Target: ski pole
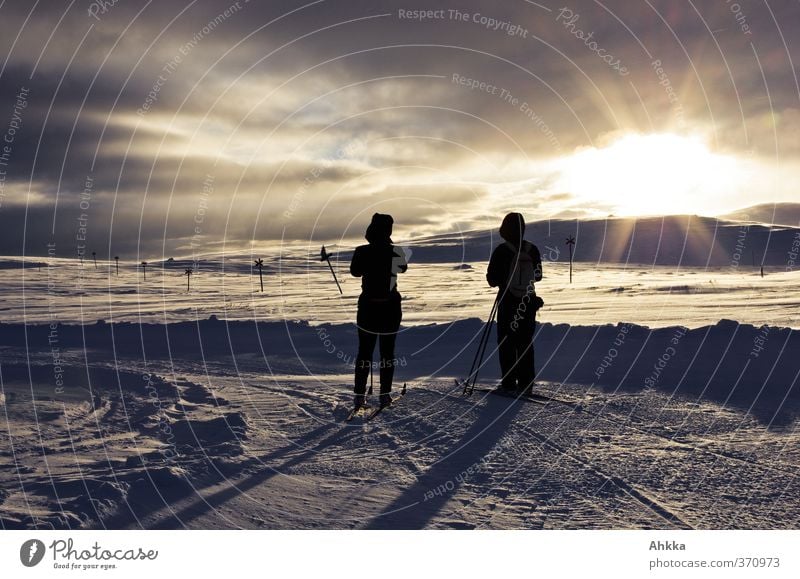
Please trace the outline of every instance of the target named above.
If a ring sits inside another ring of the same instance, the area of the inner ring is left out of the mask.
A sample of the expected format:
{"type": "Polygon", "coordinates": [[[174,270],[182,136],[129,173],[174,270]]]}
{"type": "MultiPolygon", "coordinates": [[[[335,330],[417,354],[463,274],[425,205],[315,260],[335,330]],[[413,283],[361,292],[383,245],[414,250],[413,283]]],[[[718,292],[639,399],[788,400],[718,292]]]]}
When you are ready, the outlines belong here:
{"type": "Polygon", "coordinates": [[[471,395],[474,388],[478,370],[482,362],[485,351],[490,335],[491,326],[497,310],[499,298],[499,293],[494,302],[490,313],[489,318],[484,326],[483,330],[476,353],[473,359],[469,374],[464,386],[464,394],[471,395]]]}
{"type": "Polygon", "coordinates": [[[484,325],[476,352],[471,365],[464,387],[464,394],[471,393],[469,386],[474,375],[476,364],[478,363],[478,359],[483,357],[481,353],[484,348],[485,343],[488,342],[489,328],[491,321],[494,316],[497,303],[497,297],[490,312],[489,318],[484,325]]]}
{"type": "Polygon", "coordinates": [[[320,261],[326,261],[328,264],[331,272],[341,295],[343,292],[331,263],[329,257],[330,259],[330,254],[326,252],[324,244],[321,249],[320,256],[320,261]]]}
{"type": "Polygon", "coordinates": [[[471,377],[475,367],[479,353],[483,343],[486,338],[487,328],[489,321],[493,316],[496,303],[496,300],[495,300],[486,323],[483,326],[479,343],[478,348],[473,358],[472,364],[467,377],[471,377]]]}
{"type": "Polygon", "coordinates": [[[475,386],[477,381],[479,372],[482,367],[486,348],[488,343],[494,318],[491,318],[488,324],[488,328],[486,338],[483,345],[477,367],[475,368],[475,372],[471,383],[469,393],[468,395],[471,396],[474,391],[475,386]]]}

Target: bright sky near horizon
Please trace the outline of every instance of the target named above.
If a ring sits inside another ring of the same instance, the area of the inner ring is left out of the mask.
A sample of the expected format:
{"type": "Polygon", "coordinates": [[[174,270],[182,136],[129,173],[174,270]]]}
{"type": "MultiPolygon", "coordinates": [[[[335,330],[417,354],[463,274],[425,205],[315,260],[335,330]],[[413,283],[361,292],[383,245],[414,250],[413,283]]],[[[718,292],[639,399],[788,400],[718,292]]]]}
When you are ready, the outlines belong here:
{"type": "Polygon", "coordinates": [[[446,2],[239,1],[125,2],[4,2],[0,8],[4,31],[0,42],[0,254],[44,254],[52,242],[62,258],[78,251],[145,256],[236,248],[283,239],[358,239],[373,211],[392,213],[403,237],[496,226],[503,213],[517,209],[532,219],[679,214],[723,215],[750,205],[795,201],[800,164],[800,84],[798,80],[800,4],[771,2],[573,1],[458,2],[458,10],[446,2]]]}

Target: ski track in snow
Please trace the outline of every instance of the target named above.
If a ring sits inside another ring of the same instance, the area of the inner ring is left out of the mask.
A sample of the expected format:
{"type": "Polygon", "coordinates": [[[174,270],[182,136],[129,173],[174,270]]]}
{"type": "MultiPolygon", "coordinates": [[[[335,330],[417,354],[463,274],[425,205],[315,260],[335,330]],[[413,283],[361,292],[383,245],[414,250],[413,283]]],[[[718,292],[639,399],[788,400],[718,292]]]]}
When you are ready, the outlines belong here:
{"type": "MultiPolygon", "coordinates": [[[[477,393],[464,399],[448,375],[468,364],[494,293],[484,286],[482,265],[460,269],[456,263],[418,263],[402,280],[405,297],[402,346],[410,365],[398,369],[398,381],[409,379],[409,395],[370,423],[361,418],[343,423],[352,402],[347,358],[356,340],[351,327],[358,282],[343,276],[346,296],[331,295],[329,272],[316,264],[268,269],[262,294],[244,256],[231,272],[205,262],[186,294],[180,267],[149,270],[146,285],[133,264],[122,264],[120,275],[61,259],[40,271],[27,268],[22,295],[16,270],[0,270],[4,307],[0,402],[0,429],[9,434],[0,445],[0,522],[3,528],[489,528],[493,529],[634,528],[796,528],[800,522],[800,449],[796,427],[796,338],[799,272],[760,278],[745,270],[595,265],[580,264],[573,287],[567,286],[565,263],[546,264],[546,279],[537,287],[547,302],[536,343],[542,377],[541,391],[562,400],[540,405],[477,393]],[[55,394],[52,355],[47,346],[47,328],[52,304],[60,318],[61,359],[71,388],[55,394]],[[680,326],[694,328],[679,343],[655,390],[641,387],[680,326]],[[625,322],[633,323],[615,361],[592,388],[594,371],[625,322]],[[769,341],[759,357],[753,346],[760,336],[769,341]],[[747,327],[718,320],[732,316],[747,327]],[[97,319],[134,324],[94,324],[97,319]]],[[[487,357],[485,388],[496,375],[496,360],[487,357]]]]}
{"type": "MultiPolygon", "coordinates": [[[[297,379],[264,376],[241,367],[238,374],[215,375],[193,362],[172,361],[168,363],[150,362],[150,372],[174,379],[183,392],[193,391],[195,403],[184,409],[186,419],[220,411],[201,408],[211,400],[224,401],[225,416],[243,416],[239,455],[224,445],[208,444],[179,464],[189,485],[179,485],[161,473],[154,484],[163,493],[125,490],[142,484],[143,470],[132,484],[129,461],[115,461],[100,474],[95,455],[80,452],[86,436],[103,417],[70,416],[71,442],[44,434],[46,453],[57,466],[48,469],[57,489],[64,487],[63,479],[92,481],[83,493],[93,495],[115,473],[121,492],[79,505],[43,501],[42,476],[26,495],[42,517],[53,519],[47,505],[61,504],[65,526],[95,526],[172,528],[793,528],[800,519],[797,436],[793,428],[772,432],[744,413],[649,391],[635,394],[597,392],[573,385],[542,384],[541,391],[565,401],[541,405],[476,394],[464,399],[448,380],[409,383],[409,395],[369,424],[361,418],[344,424],[351,400],[339,378],[297,379]]],[[[125,433],[107,434],[84,451],[104,446],[119,455],[118,439],[125,433]]],[[[10,478],[4,478],[5,499],[24,511],[10,478]]],[[[16,461],[37,450],[15,435],[16,461]]],[[[145,436],[128,436],[139,444],[158,445],[145,436]]],[[[105,414],[115,412],[107,403],[105,414]]]]}

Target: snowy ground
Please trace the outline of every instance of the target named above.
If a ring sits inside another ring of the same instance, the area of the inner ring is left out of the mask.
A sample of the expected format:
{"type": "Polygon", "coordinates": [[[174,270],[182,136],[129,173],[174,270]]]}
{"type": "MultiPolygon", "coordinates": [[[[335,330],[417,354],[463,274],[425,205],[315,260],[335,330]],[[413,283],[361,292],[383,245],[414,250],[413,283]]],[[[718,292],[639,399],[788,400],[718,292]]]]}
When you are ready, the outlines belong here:
{"type": "MultiPolygon", "coordinates": [[[[1,321],[23,323],[93,323],[97,320],[165,323],[216,316],[228,320],[304,320],[314,323],[343,323],[353,321],[361,281],[349,275],[346,261],[334,263],[344,294],[339,294],[326,264],[311,260],[297,248],[285,258],[265,263],[263,294],[260,290],[258,271],[251,271],[249,255],[199,261],[200,265],[187,261],[149,265],[145,282],[140,265],[121,261],[119,276],[113,263],[99,263],[97,269],[89,262],[58,258],[33,261],[45,263],[41,268],[31,265],[22,269],[20,258],[0,258],[7,266],[0,269],[1,321]],[[188,292],[184,268],[194,265],[188,292]]],[[[548,306],[541,316],[549,322],[576,325],[615,324],[622,321],[653,327],[666,327],[681,324],[696,328],[726,318],[759,326],[763,324],[800,328],[800,271],[774,270],[763,279],[750,268],[691,268],[676,266],[650,266],[575,263],[573,285],[569,284],[569,265],[544,261],[544,279],[536,288],[548,306]]],[[[485,263],[413,263],[398,283],[404,298],[404,324],[411,325],[448,322],[473,317],[486,317],[496,293],[485,282],[485,263]]]]}
{"type": "Polygon", "coordinates": [[[800,520],[799,436],[794,427],[771,429],[753,417],[715,403],[699,403],[653,391],[642,394],[606,394],[572,386],[542,384],[542,391],[582,404],[517,402],[478,393],[466,400],[446,381],[414,383],[400,404],[375,421],[343,423],[349,401],[341,386],[346,377],[301,381],[289,376],[272,381],[243,369],[236,375],[189,374],[175,364],[161,368],[164,373],[182,372],[174,391],[160,393],[161,409],[127,389],[119,399],[116,385],[94,391],[101,401],[93,407],[88,399],[37,402],[38,426],[33,423],[25,387],[6,387],[5,410],[14,445],[3,469],[3,522],[5,526],[206,528],[795,528],[800,520]],[[170,427],[159,429],[159,411],[170,427]]]}
{"type": "MultiPolygon", "coordinates": [[[[357,283],[338,267],[345,295],[338,297],[326,266],[296,256],[266,264],[264,295],[244,256],[225,262],[202,262],[187,294],[182,262],[148,269],[146,284],[134,265],[122,261],[118,277],[111,266],[54,259],[41,268],[9,258],[0,272],[3,314],[0,326],[0,431],[0,520],[4,527],[227,528],[796,528],[800,520],[800,452],[797,335],[800,274],[773,272],[764,278],[736,269],[576,265],[575,283],[569,287],[565,263],[545,264],[545,281],[537,288],[547,303],[536,340],[542,391],[561,400],[540,405],[481,394],[462,398],[452,379],[465,374],[493,295],[483,282],[483,264],[418,263],[399,282],[406,297],[404,327],[398,342],[398,381],[408,383],[408,396],[373,422],[343,422],[349,408],[357,283]]],[[[482,374],[484,387],[497,381],[496,359],[491,355],[482,374]]]]}

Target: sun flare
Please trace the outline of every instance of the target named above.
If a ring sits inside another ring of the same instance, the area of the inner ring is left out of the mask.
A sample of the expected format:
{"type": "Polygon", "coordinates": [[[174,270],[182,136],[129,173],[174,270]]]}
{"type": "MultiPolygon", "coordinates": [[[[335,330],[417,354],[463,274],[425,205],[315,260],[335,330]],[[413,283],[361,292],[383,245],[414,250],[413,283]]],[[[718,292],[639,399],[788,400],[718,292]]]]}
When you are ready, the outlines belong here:
{"type": "Polygon", "coordinates": [[[718,211],[720,200],[730,193],[741,173],[741,166],[734,157],[713,153],[700,138],[664,133],[660,134],[628,134],[602,147],[581,148],[561,162],[559,188],[574,195],[581,201],[607,205],[616,215],[656,215],[705,212],[714,213],[718,211]]]}

